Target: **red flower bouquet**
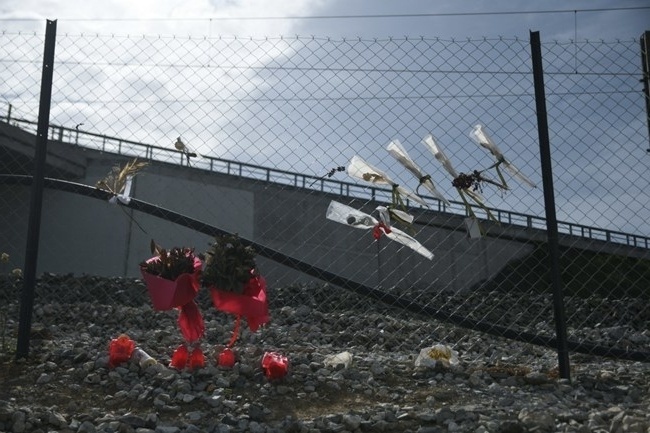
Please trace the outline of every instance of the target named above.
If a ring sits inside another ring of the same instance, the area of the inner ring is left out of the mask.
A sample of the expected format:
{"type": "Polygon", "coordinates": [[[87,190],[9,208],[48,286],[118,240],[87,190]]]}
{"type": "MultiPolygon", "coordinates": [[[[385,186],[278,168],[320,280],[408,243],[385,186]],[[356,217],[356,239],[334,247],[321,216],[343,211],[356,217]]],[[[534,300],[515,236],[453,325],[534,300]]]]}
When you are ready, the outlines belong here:
{"type": "Polygon", "coordinates": [[[215,242],[210,250],[206,252],[206,263],[202,278],[203,285],[210,288],[213,304],[218,310],[233,314],[246,317],[250,329],[254,332],[263,324],[270,320],[266,293],[266,283],[263,277],[257,273],[256,266],[254,259],[256,254],[254,249],[243,244],[237,235],[217,237],[215,242]]]}
{"type": "Polygon", "coordinates": [[[218,310],[236,315],[237,317],[233,335],[225,350],[219,356],[219,365],[234,363],[234,355],[231,359],[230,349],[234,344],[238,336],[240,319],[243,315],[246,319],[250,329],[254,332],[262,325],[270,321],[266,291],[266,283],[263,277],[257,273],[254,259],[256,254],[253,248],[244,245],[237,235],[217,237],[210,250],[206,252],[206,262],[202,277],[203,286],[209,287],[213,304],[218,310]],[[228,360],[222,364],[221,359],[228,360]]]}
{"type": "MultiPolygon", "coordinates": [[[[175,308],[180,310],[178,322],[182,335],[188,344],[195,344],[205,334],[205,325],[200,311],[194,300],[200,288],[200,279],[202,264],[201,260],[195,255],[193,249],[187,248],[174,248],[168,251],[162,248],[152,241],[151,248],[155,256],[141,263],[141,272],[154,307],[157,310],[169,310],[175,308]]],[[[176,368],[191,367],[204,363],[203,353],[198,346],[193,351],[199,350],[196,355],[186,355],[178,348],[172,358],[171,365],[176,368]]]]}
{"type": "Polygon", "coordinates": [[[152,240],[151,246],[152,252],[155,256],[140,264],[141,272],[154,307],[157,310],[167,310],[184,305],[194,299],[200,288],[199,278],[202,266],[201,260],[195,255],[193,249],[187,248],[174,248],[168,251],[160,247],[152,240]]]}

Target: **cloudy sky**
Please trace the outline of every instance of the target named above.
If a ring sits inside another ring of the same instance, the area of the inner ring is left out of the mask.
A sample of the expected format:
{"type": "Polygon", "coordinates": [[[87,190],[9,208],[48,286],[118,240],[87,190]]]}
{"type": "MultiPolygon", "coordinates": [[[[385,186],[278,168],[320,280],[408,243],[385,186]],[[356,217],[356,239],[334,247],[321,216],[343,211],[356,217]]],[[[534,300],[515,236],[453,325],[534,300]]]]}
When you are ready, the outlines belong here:
{"type": "MultiPolygon", "coordinates": [[[[168,146],[180,135],[208,155],[320,176],[358,154],[381,167],[385,160],[377,156],[391,139],[399,138],[418,162],[432,159],[418,143],[427,132],[435,132],[461,171],[486,165],[486,154],[468,142],[467,134],[475,122],[488,122],[488,129],[527,176],[540,184],[534,101],[531,97],[529,31],[539,31],[543,42],[560,41],[558,46],[549,46],[545,64],[548,68],[549,104],[564,110],[556,113],[561,129],[552,124],[551,138],[563,153],[558,157],[559,219],[650,235],[647,133],[642,96],[638,90],[639,36],[650,27],[650,6],[646,0],[527,1],[303,0],[108,0],[100,2],[56,0],[3,0],[0,4],[0,30],[6,31],[0,51],[5,72],[0,71],[0,102],[13,104],[14,114],[35,119],[44,19],[57,19],[57,59],[51,123],[70,126],[82,123],[88,131],[168,146]],[[429,38],[425,44],[385,42],[390,38],[429,38]],[[607,174],[613,165],[627,167],[621,180],[607,174]],[[467,74],[439,76],[439,70],[467,69],[467,74]],[[424,59],[417,58],[421,49],[438,51],[424,59]],[[606,75],[572,74],[579,64],[586,72],[606,75]],[[572,153],[585,158],[582,162],[561,157],[572,153]],[[411,70],[435,70],[425,78],[411,70]],[[282,38],[302,38],[298,43],[278,40],[282,38]],[[363,38],[359,44],[339,41],[363,38]],[[482,65],[494,75],[481,74],[482,65]],[[33,31],[37,38],[18,32],[33,31]],[[500,67],[511,72],[505,79],[500,67]]],[[[529,214],[543,215],[542,191],[519,188],[504,196],[492,193],[488,204],[529,214]]],[[[421,162],[426,172],[433,173],[448,199],[459,200],[436,164],[421,162]]],[[[388,169],[399,180],[409,178],[395,164],[388,169]]]]}
{"type": "Polygon", "coordinates": [[[146,34],[267,36],[290,35],[345,37],[423,36],[430,37],[527,37],[529,30],[540,31],[543,37],[549,39],[591,39],[636,38],[647,29],[650,19],[650,9],[633,9],[649,6],[646,0],[585,0],[579,1],[551,0],[534,2],[526,0],[493,0],[489,1],[447,0],[426,1],[416,0],[145,0],[138,1],[114,0],[95,2],[79,0],[4,0],[0,5],[0,20],[22,19],[37,20],[14,22],[11,26],[39,29],[38,20],[58,19],[61,31],[104,31],[118,33],[146,34]]]}

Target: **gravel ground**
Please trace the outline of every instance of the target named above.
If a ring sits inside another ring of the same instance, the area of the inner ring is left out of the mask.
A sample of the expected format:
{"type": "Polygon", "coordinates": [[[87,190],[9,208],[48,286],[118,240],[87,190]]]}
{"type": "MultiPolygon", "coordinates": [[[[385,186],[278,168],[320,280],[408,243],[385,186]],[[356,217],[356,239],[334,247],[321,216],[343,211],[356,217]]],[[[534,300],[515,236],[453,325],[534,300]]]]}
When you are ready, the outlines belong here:
{"type": "MultiPolygon", "coordinates": [[[[213,309],[205,292],[197,297],[208,329],[202,344],[209,361],[205,368],[181,372],[167,367],[174,348],[182,341],[176,322],[176,311],[153,311],[141,281],[129,279],[43,275],[38,284],[29,359],[13,361],[17,324],[19,283],[8,278],[0,279],[0,311],[3,319],[0,358],[0,432],[201,432],[478,432],[650,432],[650,364],[620,361],[577,354],[571,356],[572,382],[557,378],[557,355],[551,350],[480,334],[401,312],[330,286],[300,286],[269,289],[272,323],[253,335],[245,329],[235,347],[239,361],[230,369],[215,366],[214,357],[231,336],[234,318],[213,309]],[[110,340],[125,332],[159,362],[144,369],[132,361],[109,369],[107,348],[110,340]],[[459,353],[460,364],[450,367],[416,368],[413,363],[420,349],[437,343],[449,344],[459,353]],[[288,377],[269,382],[261,372],[260,361],[265,351],[276,351],[288,356],[292,365],[288,377]],[[353,353],[353,363],[347,367],[325,365],[326,357],[345,351],[353,353]]],[[[502,295],[476,293],[459,302],[454,298],[439,299],[453,311],[469,315],[491,317],[496,323],[532,323],[542,331],[552,332],[546,297],[519,294],[512,303],[502,295]],[[533,306],[517,312],[512,305],[533,306]]],[[[598,302],[589,308],[577,304],[568,311],[583,315],[584,327],[571,331],[609,345],[612,338],[640,350],[649,350],[647,307],[626,322],[610,319],[611,314],[594,315],[602,305],[614,306],[614,302],[598,302]]],[[[628,300],[628,307],[642,301],[628,300]]]]}

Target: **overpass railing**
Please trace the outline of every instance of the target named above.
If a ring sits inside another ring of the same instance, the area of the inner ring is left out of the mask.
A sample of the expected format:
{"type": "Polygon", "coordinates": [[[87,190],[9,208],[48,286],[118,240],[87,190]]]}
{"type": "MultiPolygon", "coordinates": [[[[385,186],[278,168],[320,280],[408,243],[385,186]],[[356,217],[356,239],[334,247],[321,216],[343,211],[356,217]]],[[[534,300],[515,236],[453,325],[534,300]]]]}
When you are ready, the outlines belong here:
{"type": "MultiPolygon", "coordinates": [[[[375,201],[391,202],[391,190],[282,170],[230,160],[207,156],[192,161],[192,168],[229,175],[261,180],[299,188],[312,189],[322,192],[348,197],[368,199],[375,201]]],[[[120,155],[164,162],[177,161],[180,166],[186,164],[184,153],[175,149],[128,140],[57,125],[49,125],[49,139],[120,155]]],[[[568,222],[558,221],[558,229],[559,233],[595,240],[625,245],[631,247],[650,249],[650,237],[594,227],[568,222]]],[[[493,216],[501,223],[532,229],[546,230],[546,221],[543,217],[494,208],[488,208],[493,216]]],[[[436,198],[425,196],[429,203],[435,203],[431,210],[459,215],[467,215],[467,209],[462,202],[452,201],[447,205],[436,198]]],[[[29,120],[11,117],[11,108],[5,116],[0,116],[0,120],[36,134],[37,122],[29,120]]],[[[486,218],[485,212],[479,209],[474,209],[478,216],[486,218]]],[[[418,203],[406,203],[410,206],[422,208],[418,203]]]]}

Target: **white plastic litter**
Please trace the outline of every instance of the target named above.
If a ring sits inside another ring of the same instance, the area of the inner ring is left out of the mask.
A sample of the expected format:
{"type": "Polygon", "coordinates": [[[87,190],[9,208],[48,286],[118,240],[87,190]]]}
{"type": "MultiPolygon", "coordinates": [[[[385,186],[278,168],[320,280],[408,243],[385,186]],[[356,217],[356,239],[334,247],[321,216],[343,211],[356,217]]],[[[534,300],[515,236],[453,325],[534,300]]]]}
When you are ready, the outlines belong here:
{"type": "Polygon", "coordinates": [[[351,366],[353,359],[353,354],[347,351],[346,351],[333,355],[329,355],[325,357],[324,362],[324,366],[332,368],[341,368],[338,366],[342,365],[344,369],[346,369],[351,366]]]}
{"type": "Polygon", "coordinates": [[[132,359],[139,364],[140,367],[144,369],[152,365],[157,364],[156,360],[139,347],[136,347],[131,356],[132,359]]]}
{"type": "Polygon", "coordinates": [[[434,346],[422,349],[415,361],[415,367],[435,368],[436,366],[441,365],[446,368],[457,365],[459,363],[458,356],[458,352],[450,348],[449,346],[441,344],[436,344],[434,346]]]}

